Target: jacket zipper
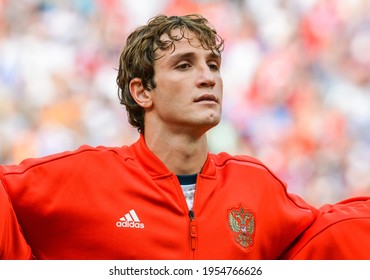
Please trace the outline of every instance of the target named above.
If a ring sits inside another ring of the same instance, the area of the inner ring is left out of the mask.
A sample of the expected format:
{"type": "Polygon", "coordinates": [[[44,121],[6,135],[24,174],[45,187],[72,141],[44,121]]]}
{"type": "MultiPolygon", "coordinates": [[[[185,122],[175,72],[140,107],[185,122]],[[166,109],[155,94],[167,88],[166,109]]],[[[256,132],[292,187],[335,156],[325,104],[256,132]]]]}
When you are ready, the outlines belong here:
{"type": "MultiPolygon", "coordinates": [[[[187,206],[189,221],[190,219],[189,228],[190,238],[191,258],[194,259],[195,257],[196,244],[197,234],[197,227],[194,213],[193,209],[189,209],[187,206]]],[[[186,205],[187,205],[186,200],[184,195],[184,200],[186,205]]],[[[195,204],[195,197],[194,195],[194,199],[193,208],[195,204]]],[[[183,191],[180,185],[179,186],[180,188],[183,193],[183,191]]],[[[195,184],[198,185],[198,182],[195,184]]],[[[198,178],[197,177],[197,182],[198,180],[198,178]]]]}
{"type": "Polygon", "coordinates": [[[192,211],[191,209],[188,214],[190,219],[190,230],[191,244],[191,248],[193,253],[193,257],[194,259],[194,254],[196,247],[197,230],[195,218],[193,209],[192,211]]]}

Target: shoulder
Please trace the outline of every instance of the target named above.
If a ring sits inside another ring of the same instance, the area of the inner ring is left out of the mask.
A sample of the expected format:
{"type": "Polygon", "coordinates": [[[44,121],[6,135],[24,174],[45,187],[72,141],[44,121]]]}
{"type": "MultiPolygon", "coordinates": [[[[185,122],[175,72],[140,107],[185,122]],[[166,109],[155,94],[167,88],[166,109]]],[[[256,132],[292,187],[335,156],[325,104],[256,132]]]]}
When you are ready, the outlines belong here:
{"type": "Polygon", "coordinates": [[[214,163],[217,168],[224,168],[228,167],[233,168],[245,168],[253,170],[258,171],[266,172],[267,174],[271,175],[277,179],[278,179],[270,169],[261,161],[260,160],[250,156],[244,155],[232,155],[228,153],[224,152],[216,154],[210,154],[211,158],[213,159],[214,163]]]}
{"type": "Polygon", "coordinates": [[[71,190],[76,190],[74,186],[81,186],[80,190],[86,190],[91,186],[95,186],[97,181],[106,181],[112,177],[112,174],[118,174],[122,173],[127,157],[127,148],[94,147],[84,145],[73,151],[67,151],[43,157],[26,159],[17,165],[0,166],[0,179],[12,199],[16,197],[24,197],[26,201],[39,199],[41,197],[44,199],[57,192],[65,192],[71,190]]]}
{"type": "Polygon", "coordinates": [[[211,155],[216,161],[217,159],[217,163],[222,164],[227,162],[231,160],[243,162],[251,162],[261,164],[263,163],[259,160],[253,157],[246,155],[233,155],[229,153],[225,152],[219,152],[221,153],[216,153],[218,154],[211,153],[211,155]]]}
{"type": "Polygon", "coordinates": [[[298,195],[288,192],[288,188],[287,183],[278,176],[268,167],[261,161],[253,157],[242,155],[231,155],[225,152],[217,154],[211,154],[211,157],[217,170],[221,173],[236,185],[243,183],[248,182],[248,189],[263,194],[266,201],[270,201],[271,204],[282,203],[283,207],[287,206],[291,202],[300,209],[307,210],[315,215],[316,215],[316,208],[310,205],[298,195]]]}
{"type": "Polygon", "coordinates": [[[124,160],[130,156],[128,146],[118,147],[113,147],[99,146],[95,147],[87,145],[83,145],[72,151],[66,151],[38,158],[29,158],[24,160],[18,164],[10,165],[0,165],[0,175],[7,176],[5,175],[20,174],[25,173],[34,169],[46,168],[50,169],[54,168],[58,169],[59,168],[67,169],[74,168],[85,167],[92,164],[102,164],[106,161],[122,158],[120,159],[124,160]]]}
{"type": "Polygon", "coordinates": [[[370,259],[370,241],[369,237],[370,227],[370,197],[354,197],[332,205],[324,205],[319,209],[320,213],[315,221],[300,237],[292,247],[283,257],[287,259],[370,259]]]}
{"type": "Polygon", "coordinates": [[[231,177],[236,178],[236,180],[245,180],[257,182],[259,186],[280,186],[282,190],[287,191],[287,187],[286,183],[282,180],[266,165],[260,160],[250,156],[244,155],[232,155],[225,152],[215,154],[211,154],[211,159],[212,159],[217,170],[222,173],[230,174],[234,174],[234,176],[228,176],[231,177]]]}

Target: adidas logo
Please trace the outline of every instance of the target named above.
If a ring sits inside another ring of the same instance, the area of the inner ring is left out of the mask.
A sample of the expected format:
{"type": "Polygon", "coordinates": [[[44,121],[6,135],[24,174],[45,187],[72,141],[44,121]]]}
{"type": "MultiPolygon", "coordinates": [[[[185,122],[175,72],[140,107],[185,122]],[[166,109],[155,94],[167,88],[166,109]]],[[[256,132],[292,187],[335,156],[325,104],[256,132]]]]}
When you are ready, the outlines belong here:
{"type": "Polygon", "coordinates": [[[120,221],[116,222],[116,226],[118,227],[129,228],[144,228],[144,223],[141,223],[135,211],[133,209],[130,211],[122,217],[121,216],[120,221]]]}

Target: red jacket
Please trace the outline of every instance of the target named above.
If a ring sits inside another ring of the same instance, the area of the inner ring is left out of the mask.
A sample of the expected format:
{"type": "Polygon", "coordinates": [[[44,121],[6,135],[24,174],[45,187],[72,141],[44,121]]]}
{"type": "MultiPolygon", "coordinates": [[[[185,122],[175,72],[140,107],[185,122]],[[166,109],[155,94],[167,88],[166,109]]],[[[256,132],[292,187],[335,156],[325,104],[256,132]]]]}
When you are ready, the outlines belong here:
{"type": "Polygon", "coordinates": [[[0,259],[31,259],[32,257],[31,251],[28,245],[25,240],[12,207],[11,203],[3,186],[0,180],[0,259]]]}
{"type": "Polygon", "coordinates": [[[300,237],[291,249],[285,253],[282,257],[286,259],[297,260],[315,259],[316,260],[361,260],[370,260],[370,198],[362,197],[349,199],[333,205],[325,205],[320,208],[320,214],[312,225],[300,237]]]}
{"type": "MultiPolygon", "coordinates": [[[[0,166],[0,179],[12,200],[14,209],[27,241],[37,259],[278,259],[298,236],[314,222],[318,211],[296,196],[288,194],[285,185],[259,161],[245,156],[231,156],[225,153],[208,155],[207,161],[198,177],[193,212],[189,216],[189,211],[177,177],[147,148],[143,137],[131,146],[115,148],[84,146],[73,152],[66,152],[39,159],[29,159],[16,166],[0,166]]],[[[25,254],[21,253],[15,257],[23,258],[25,254]]]]}

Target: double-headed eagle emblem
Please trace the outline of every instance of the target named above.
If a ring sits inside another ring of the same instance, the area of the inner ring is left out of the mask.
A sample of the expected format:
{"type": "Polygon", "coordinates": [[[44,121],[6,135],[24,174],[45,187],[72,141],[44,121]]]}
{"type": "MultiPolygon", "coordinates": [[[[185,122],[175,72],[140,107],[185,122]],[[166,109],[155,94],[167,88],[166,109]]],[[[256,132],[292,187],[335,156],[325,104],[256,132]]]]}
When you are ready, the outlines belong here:
{"type": "Polygon", "coordinates": [[[251,210],[247,209],[240,205],[238,208],[233,208],[228,211],[228,216],[229,226],[232,232],[236,242],[244,248],[250,248],[253,244],[254,240],[255,228],[255,215],[251,210]]]}

